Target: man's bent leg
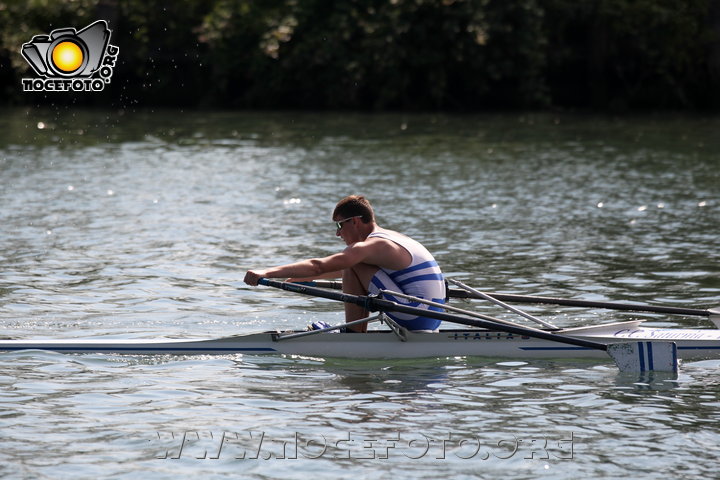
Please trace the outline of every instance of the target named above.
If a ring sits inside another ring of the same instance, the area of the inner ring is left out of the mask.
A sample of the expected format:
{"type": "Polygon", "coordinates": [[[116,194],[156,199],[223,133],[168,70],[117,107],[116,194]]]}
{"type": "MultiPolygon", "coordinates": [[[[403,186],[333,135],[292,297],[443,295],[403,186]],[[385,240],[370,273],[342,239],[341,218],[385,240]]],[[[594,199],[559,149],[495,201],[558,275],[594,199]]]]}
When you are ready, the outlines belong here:
{"type": "MultiPolygon", "coordinates": [[[[372,278],[379,268],[376,266],[365,264],[358,264],[353,267],[343,271],[342,282],[343,280],[343,292],[354,295],[368,295],[368,286],[372,278]]],[[[369,313],[359,305],[344,303],[346,323],[367,317],[369,313]]],[[[367,332],[367,323],[348,328],[356,332],[367,332]]]]}

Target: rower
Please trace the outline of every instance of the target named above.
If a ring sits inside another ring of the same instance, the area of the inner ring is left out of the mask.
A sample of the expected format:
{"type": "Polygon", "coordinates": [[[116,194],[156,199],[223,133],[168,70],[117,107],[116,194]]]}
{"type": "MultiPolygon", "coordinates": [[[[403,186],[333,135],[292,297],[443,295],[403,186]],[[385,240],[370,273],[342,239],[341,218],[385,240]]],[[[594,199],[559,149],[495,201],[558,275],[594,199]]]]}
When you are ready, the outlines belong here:
{"type": "MultiPolygon", "coordinates": [[[[353,195],[340,200],[331,215],[336,227],[336,235],[342,239],[347,246],[343,251],[323,258],[315,258],[261,270],[248,270],[243,281],[254,287],[260,278],[289,278],[290,282],[342,277],[343,292],[355,295],[374,295],[383,290],[399,292],[443,304],[446,292],[444,279],[440,268],[432,255],[422,244],[403,234],[377,226],[373,208],[364,196],[353,195]]],[[[412,331],[436,331],[442,321],[431,318],[400,313],[387,313],[398,324],[412,331]]],[[[350,322],[367,317],[369,313],[361,306],[345,302],[345,320],[350,322]]],[[[409,306],[438,311],[443,310],[437,307],[390,296],[385,296],[389,300],[409,306]]],[[[367,323],[347,328],[365,333],[367,323]]]]}

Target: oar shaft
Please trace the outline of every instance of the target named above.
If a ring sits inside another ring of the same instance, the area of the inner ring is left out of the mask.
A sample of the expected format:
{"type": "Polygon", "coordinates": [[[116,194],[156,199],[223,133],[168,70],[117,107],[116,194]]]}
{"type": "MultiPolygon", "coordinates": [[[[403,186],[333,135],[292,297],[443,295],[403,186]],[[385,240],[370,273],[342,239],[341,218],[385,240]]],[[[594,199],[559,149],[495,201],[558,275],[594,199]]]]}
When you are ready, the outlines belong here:
{"type": "MultiPolygon", "coordinates": [[[[512,301],[522,303],[551,304],[557,305],[596,308],[659,313],[695,316],[708,316],[712,313],[708,310],[688,308],[645,305],[626,303],[594,301],[538,296],[533,296],[509,294],[489,293],[490,296],[502,301],[512,301]]],[[[473,294],[473,293],[461,290],[450,289],[450,297],[457,298],[483,298],[473,294]]]]}
{"type": "Polygon", "coordinates": [[[593,349],[607,351],[607,345],[571,337],[563,336],[531,328],[507,325],[500,322],[467,318],[462,316],[412,307],[395,303],[391,301],[367,296],[360,296],[326,290],[301,284],[289,283],[262,278],[257,282],[261,285],[269,286],[289,291],[358,305],[369,311],[391,311],[432,318],[459,324],[515,334],[593,349]]]}
{"type": "MultiPolygon", "coordinates": [[[[645,305],[629,303],[596,301],[539,296],[520,295],[514,294],[490,293],[486,292],[487,295],[501,301],[524,303],[545,304],[581,307],[659,313],[693,316],[709,316],[718,314],[710,310],[690,308],[645,305]]],[[[453,288],[448,290],[448,296],[452,298],[483,298],[467,291],[453,288]]],[[[314,281],[305,284],[323,288],[342,289],[342,283],[333,281],[314,281]]]]}

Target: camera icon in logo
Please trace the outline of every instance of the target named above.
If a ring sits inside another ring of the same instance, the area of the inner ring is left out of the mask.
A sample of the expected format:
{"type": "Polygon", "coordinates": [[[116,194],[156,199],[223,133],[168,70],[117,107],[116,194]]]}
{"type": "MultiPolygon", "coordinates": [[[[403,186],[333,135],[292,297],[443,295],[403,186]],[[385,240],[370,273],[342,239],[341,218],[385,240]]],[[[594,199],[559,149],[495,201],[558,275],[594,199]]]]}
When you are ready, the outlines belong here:
{"type": "Polygon", "coordinates": [[[106,21],[99,20],[79,31],[74,28],[62,28],[54,30],[48,35],[34,35],[31,41],[22,45],[21,53],[38,75],[45,77],[89,77],[102,67],[102,61],[111,36],[106,21]]]}

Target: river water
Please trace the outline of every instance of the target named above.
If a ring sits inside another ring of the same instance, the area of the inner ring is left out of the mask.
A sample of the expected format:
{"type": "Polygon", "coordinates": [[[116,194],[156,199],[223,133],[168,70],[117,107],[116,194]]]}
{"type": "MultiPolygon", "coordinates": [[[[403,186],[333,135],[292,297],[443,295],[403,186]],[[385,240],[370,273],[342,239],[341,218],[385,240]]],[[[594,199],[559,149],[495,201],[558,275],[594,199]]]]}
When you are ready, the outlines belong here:
{"type": "MultiPolygon", "coordinates": [[[[245,270],[333,253],[342,247],[329,216],[336,202],[346,194],[363,193],[375,204],[380,225],[411,234],[432,250],[447,275],[488,291],[613,300],[705,308],[720,304],[720,118],[665,116],[619,118],[564,115],[507,114],[466,116],[152,111],[147,112],[7,109],[0,116],[0,335],[8,338],[157,337],[199,338],[271,329],[303,328],[313,321],[341,322],[340,305],[241,283],[245,270]]],[[[679,375],[625,376],[608,361],[512,361],[483,358],[365,361],[232,355],[216,357],[81,355],[28,351],[0,354],[0,474],[4,478],[175,478],[179,476],[267,478],[508,478],[716,478],[720,446],[720,361],[685,362],[679,375]]],[[[641,318],[660,326],[709,327],[707,319],[538,306],[525,309],[563,327],[641,318]]],[[[463,305],[510,319],[496,308],[478,302],[463,305]]]]}

